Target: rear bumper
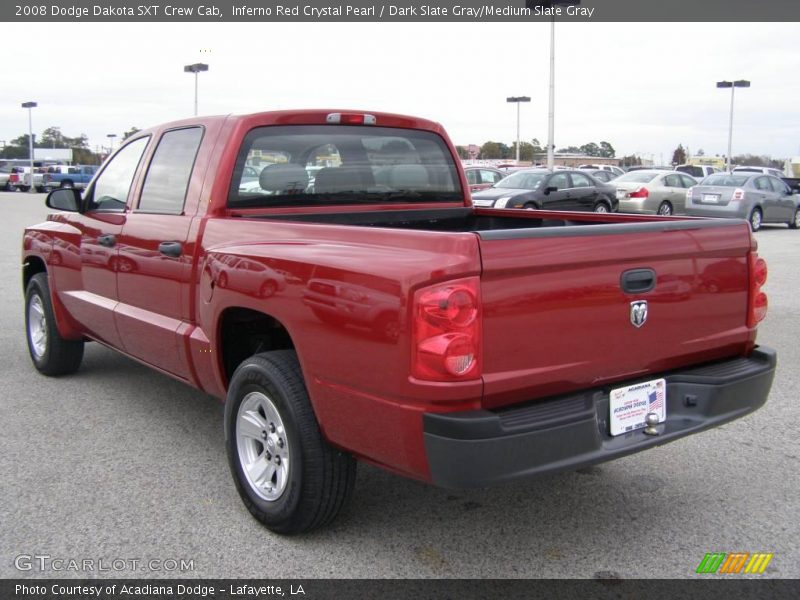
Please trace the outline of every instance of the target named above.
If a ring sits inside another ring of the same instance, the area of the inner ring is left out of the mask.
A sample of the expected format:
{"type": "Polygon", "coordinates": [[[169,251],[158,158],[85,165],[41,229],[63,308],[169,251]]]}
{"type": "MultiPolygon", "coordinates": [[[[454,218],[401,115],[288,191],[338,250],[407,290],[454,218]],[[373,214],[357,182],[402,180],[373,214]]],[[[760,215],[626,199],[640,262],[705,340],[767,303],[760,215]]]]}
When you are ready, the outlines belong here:
{"type": "Polygon", "coordinates": [[[558,471],[574,469],[618,458],[678,439],[731,421],[756,410],[765,403],[771,387],[777,360],[775,350],[758,346],[750,356],[662,374],[667,382],[667,420],[657,426],[659,436],[646,435],[641,429],[613,437],[609,433],[609,388],[598,389],[495,411],[483,410],[443,414],[424,414],[425,446],[433,484],[450,488],[484,487],[558,471]]]}

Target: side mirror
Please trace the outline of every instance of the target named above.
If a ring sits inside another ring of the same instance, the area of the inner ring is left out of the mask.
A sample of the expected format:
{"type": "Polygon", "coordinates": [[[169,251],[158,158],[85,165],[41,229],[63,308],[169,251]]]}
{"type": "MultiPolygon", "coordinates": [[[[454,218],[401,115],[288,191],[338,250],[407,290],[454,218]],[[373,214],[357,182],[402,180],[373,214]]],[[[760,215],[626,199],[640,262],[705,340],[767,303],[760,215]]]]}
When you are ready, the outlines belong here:
{"type": "Polygon", "coordinates": [[[80,191],[74,188],[59,188],[50,192],[46,199],[46,206],[53,209],[57,210],[73,212],[80,212],[81,204],[81,196],[80,191]]]}
{"type": "Polygon", "coordinates": [[[554,186],[549,186],[544,189],[544,193],[545,195],[549,195],[551,192],[555,192],[558,191],[558,188],[554,186]]]}

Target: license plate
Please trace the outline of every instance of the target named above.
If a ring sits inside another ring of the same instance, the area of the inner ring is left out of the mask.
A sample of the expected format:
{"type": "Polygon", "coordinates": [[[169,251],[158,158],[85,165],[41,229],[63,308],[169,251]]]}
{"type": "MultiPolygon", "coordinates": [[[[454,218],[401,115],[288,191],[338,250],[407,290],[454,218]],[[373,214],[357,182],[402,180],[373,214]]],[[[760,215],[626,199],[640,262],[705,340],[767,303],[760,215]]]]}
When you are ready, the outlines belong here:
{"type": "Polygon", "coordinates": [[[705,203],[719,203],[720,197],[720,195],[716,194],[703,194],[702,197],[702,202],[705,203]]]}
{"type": "Polygon", "coordinates": [[[658,415],[659,423],[666,419],[666,384],[665,379],[658,379],[612,390],[609,397],[610,417],[610,432],[612,436],[618,435],[641,428],[645,426],[645,417],[651,412],[658,415]]]}
{"type": "Polygon", "coordinates": [[[618,200],[620,200],[626,197],[626,193],[625,190],[617,190],[616,192],[616,196],[618,200]]]}

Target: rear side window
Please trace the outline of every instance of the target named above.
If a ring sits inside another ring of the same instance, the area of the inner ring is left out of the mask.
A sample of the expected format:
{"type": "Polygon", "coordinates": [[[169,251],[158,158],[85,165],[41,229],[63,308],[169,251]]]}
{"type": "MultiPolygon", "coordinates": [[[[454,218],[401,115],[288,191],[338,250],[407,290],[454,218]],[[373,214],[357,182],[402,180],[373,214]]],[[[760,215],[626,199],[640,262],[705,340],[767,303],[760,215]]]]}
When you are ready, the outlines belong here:
{"type": "Polygon", "coordinates": [[[143,212],[178,214],[182,212],[189,181],[203,133],[201,126],[165,132],[159,142],[149,166],[137,210],[143,212]]]}
{"type": "Polygon", "coordinates": [[[593,185],[589,178],[584,175],[576,173],[572,173],[571,175],[573,187],[593,187],[593,185]]]}
{"type": "Polygon", "coordinates": [[[248,133],[239,152],[227,203],[233,207],[270,207],[363,204],[378,204],[463,201],[463,195],[455,162],[442,138],[431,132],[418,130],[355,125],[263,126],[248,133]],[[249,166],[258,171],[258,177],[253,180],[244,176],[249,166]]]}

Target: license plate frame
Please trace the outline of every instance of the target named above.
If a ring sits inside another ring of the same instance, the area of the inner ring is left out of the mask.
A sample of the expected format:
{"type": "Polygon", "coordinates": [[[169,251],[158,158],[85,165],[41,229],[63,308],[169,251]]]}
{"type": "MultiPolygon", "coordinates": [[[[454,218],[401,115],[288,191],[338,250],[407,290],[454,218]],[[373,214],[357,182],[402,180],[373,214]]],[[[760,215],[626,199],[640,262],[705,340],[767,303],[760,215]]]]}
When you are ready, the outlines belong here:
{"type": "Polygon", "coordinates": [[[702,194],[701,199],[703,203],[712,204],[719,204],[720,200],[720,194],[702,194]]]}
{"type": "Polygon", "coordinates": [[[649,413],[654,412],[659,418],[659,423],[665,422],[667,413],[667,388],[665,379],[661,378],[648,381],[641,382],[628,386],[612,389],[609,395],[609,427],[611,436],[617,436],[637,430],[646,426],[645,419],[649,413]]]}

